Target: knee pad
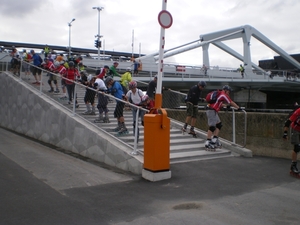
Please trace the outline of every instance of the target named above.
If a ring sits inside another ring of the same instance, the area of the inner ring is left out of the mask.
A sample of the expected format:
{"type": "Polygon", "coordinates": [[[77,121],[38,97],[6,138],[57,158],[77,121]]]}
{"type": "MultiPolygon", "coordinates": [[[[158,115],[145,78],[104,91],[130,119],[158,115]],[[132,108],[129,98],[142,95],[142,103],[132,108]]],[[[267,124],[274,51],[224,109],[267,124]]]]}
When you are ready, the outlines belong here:
{"type": "Polygon", "coordinates": [[[300,151],[300,144],[296,144],[295,146],[294,144],[294,152],[297,153],[300,151]]]}
{"type": "Polygon", "coordinates": [[[51,84],[51,80],[48,80],[48,84],[50,85],[51,84]]]}
{"type": "Polygon", "coordinates": [[[210,126],[209,129],[212,133],[213,132],[216,130],[216,127],[214,126],[210,126]]]}
{"type": "Polygon", "coordinates": [[[216,129],[217,127],[220,131],[222,127],[223,126],[221,121],[220,123],[216,124],[216,129]]]}

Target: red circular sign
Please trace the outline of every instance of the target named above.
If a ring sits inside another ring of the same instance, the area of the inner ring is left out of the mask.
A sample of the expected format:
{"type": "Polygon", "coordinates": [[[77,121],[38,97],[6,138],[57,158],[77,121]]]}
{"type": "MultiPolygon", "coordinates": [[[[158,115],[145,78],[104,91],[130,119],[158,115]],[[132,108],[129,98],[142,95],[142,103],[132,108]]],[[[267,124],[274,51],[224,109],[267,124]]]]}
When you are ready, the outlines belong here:
{"type": "Polygon", "coordinates": [[[170,27],[171,27],[171,26],[173,22],[172,16],[168,11],[164,10],[163,10],[159,13],[158,17],[158,21],[161,27],[165,28],[166,29],[170,27]]]}

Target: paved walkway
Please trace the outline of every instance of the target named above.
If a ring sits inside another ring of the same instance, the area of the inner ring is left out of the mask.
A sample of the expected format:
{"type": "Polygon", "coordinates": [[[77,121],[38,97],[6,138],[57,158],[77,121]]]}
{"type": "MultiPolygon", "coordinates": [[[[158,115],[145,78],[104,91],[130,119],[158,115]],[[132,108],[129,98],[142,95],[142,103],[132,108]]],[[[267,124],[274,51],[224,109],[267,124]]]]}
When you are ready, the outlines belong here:
{"type": "Polygon", "coordinates": [[[0,128],[0,213],[0,224],[19,225],[51,225],[55,224],[70,225],[114,224],[123,225],[171,224],[175,225],[190,224],[210,224],[214,225],[233,224],[299,224],[298,210],[300,202],[300,180],[289,176],[288,172],[290,161],[285,159],[279,159],[259,157],[249,158],[235,157],[171,165],[172,179],[151,183],[139,177],[96,164],[75,158],[70,155],[59,152],[48,147],[0,128]]]}

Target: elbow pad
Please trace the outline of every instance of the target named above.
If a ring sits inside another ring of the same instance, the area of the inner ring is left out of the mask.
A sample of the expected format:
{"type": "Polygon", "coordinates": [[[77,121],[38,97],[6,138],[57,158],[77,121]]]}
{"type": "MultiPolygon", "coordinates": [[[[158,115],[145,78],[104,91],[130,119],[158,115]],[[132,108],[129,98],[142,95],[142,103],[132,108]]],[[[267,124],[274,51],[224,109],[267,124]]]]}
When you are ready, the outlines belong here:
{"type": "Polygon", "coordinates": [[[292,122],[292,120],[291,122],[288,118],[288,121],[287,119],[284,126],[286,127],[289,127],[292,122]]]}

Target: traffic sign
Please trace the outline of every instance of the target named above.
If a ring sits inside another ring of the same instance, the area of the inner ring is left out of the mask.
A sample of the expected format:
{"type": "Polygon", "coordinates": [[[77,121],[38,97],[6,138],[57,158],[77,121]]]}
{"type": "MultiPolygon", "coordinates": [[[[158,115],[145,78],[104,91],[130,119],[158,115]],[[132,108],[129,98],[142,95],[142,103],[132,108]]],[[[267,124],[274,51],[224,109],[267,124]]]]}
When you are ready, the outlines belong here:
{"type": "Polygon", "coordinates": [[[161,27],[166,29],[171,27],[172,23],[173,23],[173,19],[171,14],[166,10],[162,10],[159,14],[158,17],[158,21],[161,27]]]}

